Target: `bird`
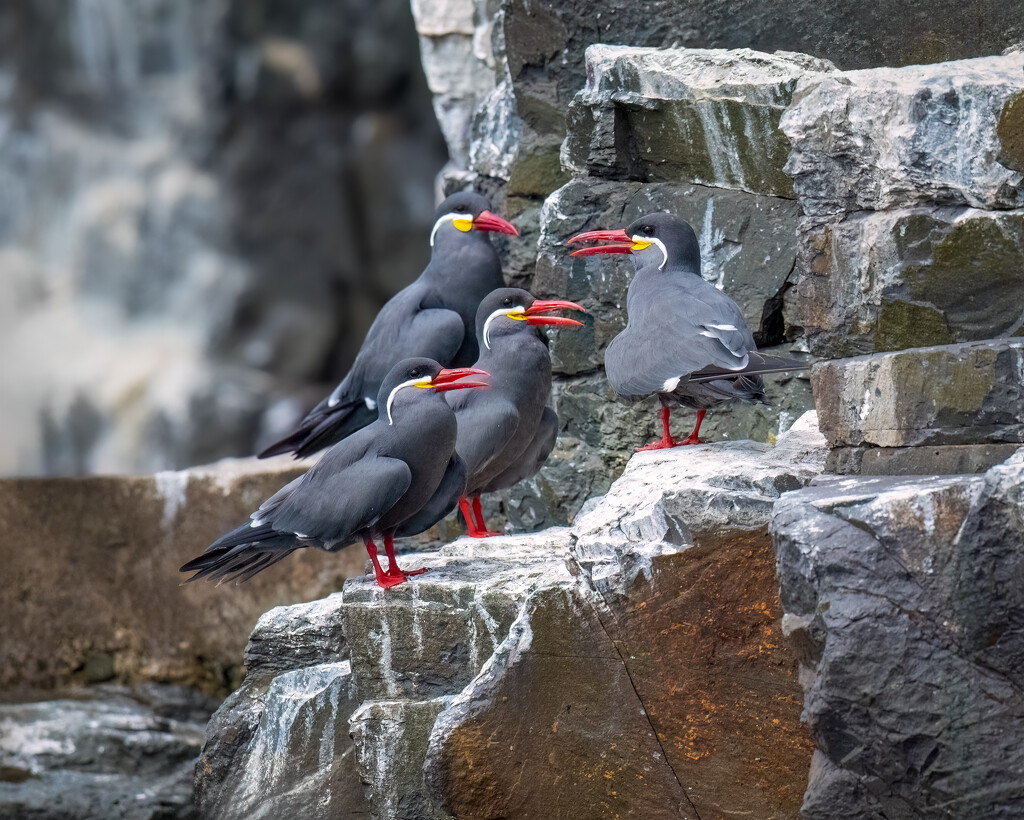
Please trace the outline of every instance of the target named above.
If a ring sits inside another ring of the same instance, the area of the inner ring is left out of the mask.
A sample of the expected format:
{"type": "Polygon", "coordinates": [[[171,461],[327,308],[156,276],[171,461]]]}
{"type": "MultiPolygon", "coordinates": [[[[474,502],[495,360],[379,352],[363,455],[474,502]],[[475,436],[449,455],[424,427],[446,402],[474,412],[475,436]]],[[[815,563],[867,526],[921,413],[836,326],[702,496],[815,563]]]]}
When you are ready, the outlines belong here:
{"type": "Polygon", "coordinates": [[[259,453],[260,459],[291,452],[295,458],[308,457],[372,422],[377,416],[377,393],[385,376],[395,363],[410,356],[430,357],[447,367],[468,367],[478,355],[474,326],[477,307],[485,295],[504,285],[500,262],[487,234],[493,232],[519,236],[514,225],[489,211],[487,199],[473,192],[459,192],[445,199],[437,208],[436,219],[430,236],[431,260],[419,277],[385,304],[371,326],[349,372],[333,391],[311,410],[292,433],[259,453]]]}
{"type": "Polygon", "coordinates": [[[557,415],[546,405],[551,391],[552,374],[550,357],[546,344],[533,330],[534,326],[580,326],[584,323],[574,319],[548,315],[557,310],[585,311],[579,304],[562,300],[540,300],[519,288],[500,288],[488,295],[480,304],[476,319],[476,332],[481,354],[473,365],[490,373],[490,390],[448,396],[458,422],[456,452],[466,462],[468,476],[465,494],[458,500],[470,537],[482,538],[501,534],[487,529],[482,512],[480,494],[504,489],[537,472],[554,447],[558,423],[557,415]]]}
{"type": "Polygon", "coordinates": [[[807,369],[807,363],[759,353],[739,306],[729,296],[701,277],[701,256],[696,234],[688,223],[667,213],[653,213],[641,217],[623,229],[590,231],[571,237],[569,243],[597,242],[604,243],[574,250],[570,256],[581,257],[603,254],[632,254],[636,271],[627,291],[627,326],[610,342],[605,353],[605,374],[616,395],[628,401],[637,401],[656,393],[661,403],[662,438],[637,450],[655,450],[703,443],[698,434],[708,408],[735,401],[769,404],[761,378],[762,374],[807,369]],[[694,430],[684,440],[673,439],[670,429],[670,406],[673,402],[698,410],[694,430]]]}
{"type": "Polygon", "coordinates": [[[180,572],[195,572],[188,582],[203,578],[243,582],[302,547],[315,547],[332,553],[358,540],[364,541],[379,587],[390,588],[426,570],[402,571],[396,561],[392,539],[417,534],[435,522],[417,529],[417,517],[428,504],[448,503],[447,514],[464,491],[467,466],[455,455],[456,417],[442,393],[486,387],[487,382],[467,377],[489,375],[479,368],[445,368],[429,358],[409,358],[398,363],[387,374],[378,393],[378,419],[333,446],[306,472],[265,501],[247,522],[213,542],[202,555],[181,566],[180,572]],[[389,562],[387,572],[381,567],[375,542],[382,539],[389,562]]]}

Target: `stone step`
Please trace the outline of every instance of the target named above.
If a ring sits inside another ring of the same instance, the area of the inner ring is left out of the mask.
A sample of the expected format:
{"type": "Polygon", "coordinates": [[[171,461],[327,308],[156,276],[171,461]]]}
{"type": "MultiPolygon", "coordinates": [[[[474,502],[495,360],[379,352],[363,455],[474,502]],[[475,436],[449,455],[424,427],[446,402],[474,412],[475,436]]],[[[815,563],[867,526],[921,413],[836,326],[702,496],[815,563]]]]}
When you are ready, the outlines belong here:
{"type": "Polygon", "coordinates": [[[837,358],[986,339],[1020,333],[1024,323],[1024,210],[985,211],[963,206],[918,205],[912,208],[855,213],[829,223],[808,219],[800,226],[801,246],[794,287],[786,294],[786,322],[803,328],[809,351],[818,358],[837,358]]]}
{"type": "Polygon", "coordinates": [[[506,634],[524,602],[535,588],[568,576],[569,530],[555,528],[531,535],[496,537],[482,542],[462,537],[439,553],[412,553],[399,556],[403,568],[429,567],[429,571],[410,582],[384,591],[369,574],[347,581],[342,606],[351,661],[360,700],[424,700],[458,693],[469,683],[506,634]]]}
{"type": "Polygon", "coordinates": [[[567,138],[563,148],[563,162],[572,173],[615,179],[702,184],[794,199],[792,180],[783,170],[791,146],[779,127],[779,121],[799,80],[807,81],[836,70],[832,63],[802,54],[779,52],[769,54],[748,49],[662,49],[594,44],[586,50],[587,84],[570,105],[567,138]]]}
{"type": "Polygon", "coordinates": [[[818,363],[811,370],[820,427],[831,447],[947,445],[983,443],[1024,443],[1024,337],[907,350],[818,363]]]}
{"type": "Polygon", "coordinates": [[[924,203],[960,204],[985,209],[1024,207],[1024,186],[1020,170],[1024,162],[1018,141],[1003,142],[1015,129],[1001,127],[1001,120],[1024,91],[1024,53],[1015,50],[1004,55],[928,65],[880,68],[810,76],[801,80],[779,125],[793,145],[786,168],[805,213],[812,217],[833,216],[850,211],[892,209],[924,203]]]}
{"type": "Polygon", "coordinates": [[[830,451],[826,464],[826,472],[844,475],[942,475],[967,474],[984,472],[1014,455],[1021,445],[1016,443],[899,447],[839,447],[830,451]]]}

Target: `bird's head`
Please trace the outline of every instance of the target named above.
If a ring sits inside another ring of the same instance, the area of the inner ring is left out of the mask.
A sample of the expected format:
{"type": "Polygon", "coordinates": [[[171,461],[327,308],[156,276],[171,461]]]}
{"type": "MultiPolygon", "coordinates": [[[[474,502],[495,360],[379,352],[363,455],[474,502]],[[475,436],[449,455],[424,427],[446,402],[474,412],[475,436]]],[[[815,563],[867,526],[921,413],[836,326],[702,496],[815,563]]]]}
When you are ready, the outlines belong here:
{"type": "Polygon", "coordinates": [[[660,270],[671,269],[682,269],[700,275],[700,251],[696,235],[689,224],[666,213],[654,213],[640,217],[622,230],[598,230],[577,234],[568,240],[569,244],[596,242],[601,244],[580,248],[571,252],[571,256],[576,257],[610,254],[632,254],[637,270],[651,265],[660,270]]]}
{"type": "Polygon", "coordinates": [[[488,204],[485,198],[472,192],[460,192],[448,197],[438,206],[435,223],[431,233],[430,242],[432,248],[440,237],[457,236],[475,231],[486,232],[494,232],[518,236],[518,231],[512,224],[487,210],[488,204]]]}
{"type": "Polygon", "coordinates": [[[538,300],[525,290],[516,288],[501,288],[491,292],[481,301],[476,318],[477,337],[483,347],[489,350],[496,338],[526,331],[530,326],[582,326],[582,322],[569,318],[549,315],[555,311],[568,310],[586,312],[582,306],[572,302],[561,300],[538,300]]]}
{"type": "Polygon", "coordinates": [[[426,358],[410,358],[397,363],[383,380],[378,396],[380,418],[386,418],[389,424],[393,424],[398,414],[434,395],[449,391],[490,386],[487,382],[465,378],[471,376],[489,376],[486,371],[476,368],[444,368],[434,360],[426,358]]]}

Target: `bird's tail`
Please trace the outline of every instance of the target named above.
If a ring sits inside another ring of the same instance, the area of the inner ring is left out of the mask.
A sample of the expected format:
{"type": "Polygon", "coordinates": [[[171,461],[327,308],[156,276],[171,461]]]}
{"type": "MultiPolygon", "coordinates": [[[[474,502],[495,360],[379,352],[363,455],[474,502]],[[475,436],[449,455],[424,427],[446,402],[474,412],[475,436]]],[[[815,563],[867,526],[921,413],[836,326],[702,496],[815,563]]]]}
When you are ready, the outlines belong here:
{"type": "Polygon", "coordinates": [[[768,374],[805,370],[811,366],[810,362],[773,356],[768,356],[751,350],[747,366],[740,370],[729,370],[721,368],[705,368],[690,375],[687,381],[692,382],[707,382],[730,378],[760,376],[768,374]]]}
{"type": "Polygon", "coordinates": [[[305,458],[339,441],[370,423],[376,418],[376,413],[368,409],[362,399],[341,403],[332,407],[323,402],[307,415],[293,433],[257,454],[260,459],[287,453],[293,453],[296,459],[305,458]]]}
{"type": "Polygon", "coordinates": [[[276,532],[267,524],[256,527],[246,524],[219,538],[200,556],[183,565],[179,571],[196,573],[185,582],[207,578],[223,583],[231,580],[242,583],[261,571],[283,559],[298,547],[294,538],[276,532]]]}

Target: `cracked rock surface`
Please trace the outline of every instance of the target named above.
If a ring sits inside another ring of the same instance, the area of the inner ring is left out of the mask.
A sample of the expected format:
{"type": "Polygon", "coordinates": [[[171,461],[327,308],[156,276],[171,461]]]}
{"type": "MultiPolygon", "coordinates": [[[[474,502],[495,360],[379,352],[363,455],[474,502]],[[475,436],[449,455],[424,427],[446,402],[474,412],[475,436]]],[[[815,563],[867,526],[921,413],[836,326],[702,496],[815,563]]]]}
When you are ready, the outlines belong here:
{"type": "Polygon", "coordinates": [[[403,566],[430,568],[411,582],[384,592],[368,576],[348,581],[342,593],[312,604],[274,609],[258,624],[249,652],[250,676],[212,720],[197,774],[198,801],[208,817],[249,817],[258,801],[301,800],[304,816],[401,818],[576,817],[705,818],[743,811],[770,818],[796,818],[811,758],[809,738],[799,721],[800,699],[793,652],[783,643],[768,519],[774,499],[818,475],[825,460],[824,442],[810,413],[773,447],[751,442],[699,446],[637,456],[606,496],[588,504],[575,527],[478,541],[462,538],[435,553],[404,554],[403,566]],[[264,749],[286,750],[288,766],[262,765],[264,749]]]}
{"type": "Polygon", "coordinates": [[[1024,716],[1020,707],[1024,683],[1024,584],[1024,450],[981,475],[898,478],[884,477],[820,478],[810,486],[784,495],[776,506],[771,526],[777,547],[785,630],[800,653],[805,714],[817,747],[802,811],[806,820],[854,818],[1018,818],[1024,794],[1024,716]]]}

